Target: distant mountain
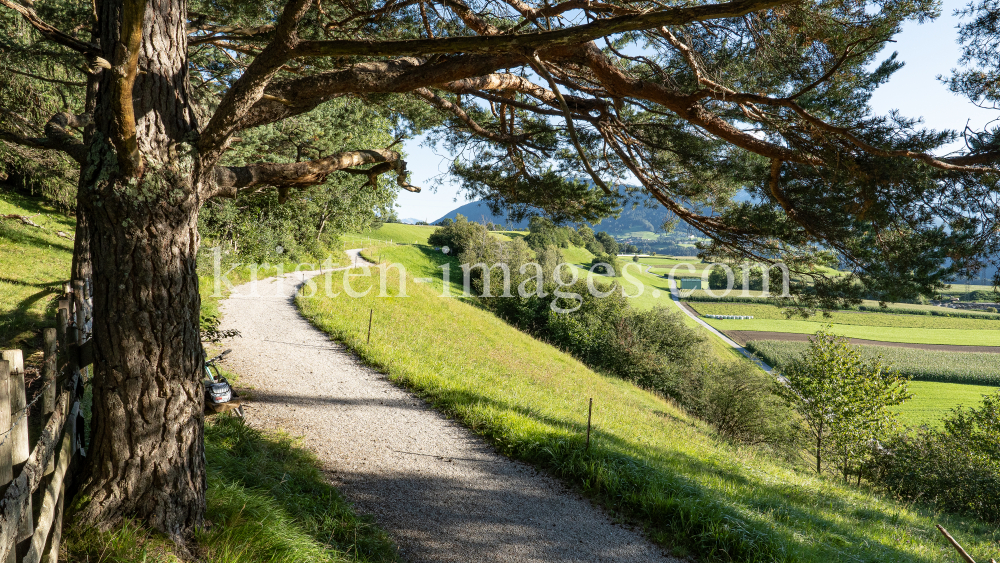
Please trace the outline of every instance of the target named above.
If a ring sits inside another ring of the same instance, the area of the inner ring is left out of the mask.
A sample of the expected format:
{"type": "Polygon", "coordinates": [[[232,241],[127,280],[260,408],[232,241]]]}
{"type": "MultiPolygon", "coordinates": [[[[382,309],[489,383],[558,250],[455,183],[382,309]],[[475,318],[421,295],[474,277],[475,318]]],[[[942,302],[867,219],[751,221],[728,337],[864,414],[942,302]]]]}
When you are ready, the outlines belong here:
{"type": "Polygon", "coordinates": [[[460,214],[471,221],[483,223],[491,222],[504,226],[505,230],[522,230],[527,228],[528,224],[527,219],[517,222],[508,220],[505,216],[493,214],[486,203],[479,201],[474,201],[461,206],[432,222],[435,224],[447,218],[454,219],[460,214]]]}
{"type": "MultiPolygon", "coordinates": [[[[661,232],[660,228],[669,214],[660,204],[656,203],[651,207],[641,203],[633,209],[631,204],[626,205],[617,219],[606,219],[595,225],[589,225],[596,231],[605,231],[613,235],[623,235],[630,232],[643,231],[661,232]]],[[[446,218],[455,219],[459,213],[471,221],[483,223],[490,222],[501,225],[508,230],[522,230],[527,228],[528,224],[527,220],[515,222],[502,215],[493,214],[486,203],[477,201],[460,206],[434,221],[435,224],[446,218]]]]}
{"type": "Polygon", "coordinates": [[[403,224],[406,224],[413,225],[421,221],[420,219],[410,218],[406,218],[404,219],[400,219],[399,222],[403,224]]]}

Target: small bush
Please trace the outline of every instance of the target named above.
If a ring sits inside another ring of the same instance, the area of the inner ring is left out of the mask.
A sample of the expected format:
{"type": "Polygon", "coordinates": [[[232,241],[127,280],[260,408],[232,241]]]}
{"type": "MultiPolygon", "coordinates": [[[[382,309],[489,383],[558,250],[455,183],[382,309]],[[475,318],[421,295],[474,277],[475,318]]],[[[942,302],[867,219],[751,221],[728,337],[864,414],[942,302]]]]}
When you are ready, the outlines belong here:
{"type": "Polygon", "coordinates": [[[689,411],[711,424],[721,436],[730,441],[749,445],[768,446],[787,454],[793,454],[798,446],[798,433],[793,424],[794,414],[774,392],[775,380],[748,362],[712,362],[692,371],[676,382],[677,388],[674,393],[679,403],[689,411]]]}
{"type": "Polygon", "coordinates": [[[591,262],[591,267],[595,273],[611,276],[616,276],[621,275],[622,267],[621,263],[616,255],[608,253],[609,254],[596,254],[591,262]]]}
{"type": "Polygon", "coordinates": [[[484,225],[469,221],[459,213],[453,222],[444,223],[428,237],[428,244],[438,247],[449,247],[449,255],[456,256],[471,248],[476,241],[486,240],[490,238],[489,232],[484,225]]]}
{"type": "Polygon", "coordinates": [[[596,241],[591,241],[587,243],[585,248],[590,252],[596,256],[599,255],[603,255],[605,252],[604,246],[600,242],[596,241]]]}
{"type": "Polygon", "coordinates": [[[868,468],[869,478],[877,485],[900,499],[928,504],[939,510],[975,516],[989,522],[1000,524],[1000,392],[985,397],[980,407],[975,409],[956,408],[944,421],[944,430],[924,428],[898,436],[877,449],[868,468]]]}

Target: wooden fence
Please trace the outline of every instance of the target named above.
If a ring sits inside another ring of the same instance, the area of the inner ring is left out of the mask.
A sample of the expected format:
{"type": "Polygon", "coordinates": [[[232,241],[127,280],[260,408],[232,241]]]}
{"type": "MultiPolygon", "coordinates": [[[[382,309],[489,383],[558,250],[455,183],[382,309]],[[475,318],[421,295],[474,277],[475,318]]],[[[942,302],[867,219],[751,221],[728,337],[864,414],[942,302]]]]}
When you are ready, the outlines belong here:
{"type": "Polygon", "coordinates": [[[80,407],[83,384],[82,369],[91,364],[93,355],[90,335],[92,303],[89,286],[80,280],[64,285],[57,314],[57,328],[43,330],[43,361],[40,383],[29,402],[26,394],[24,360],[21,350],[0,351],[0,494],[0,563],[21,563],[56,562],[58,558],[64,507],[74,476],[85,453],[83,446],[83,418],[80,407]]]}

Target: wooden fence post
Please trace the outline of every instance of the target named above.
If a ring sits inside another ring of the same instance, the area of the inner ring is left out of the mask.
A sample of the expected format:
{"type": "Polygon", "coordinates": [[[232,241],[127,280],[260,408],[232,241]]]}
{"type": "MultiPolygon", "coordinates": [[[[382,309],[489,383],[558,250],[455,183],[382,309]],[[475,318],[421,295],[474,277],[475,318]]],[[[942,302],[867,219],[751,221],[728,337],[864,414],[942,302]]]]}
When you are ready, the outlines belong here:
{"type": "Polygon", "coordinates": [[[75,316],[74,320],[77,328],[77,345],[82,345],[86,337],[85,331],[87,322],[87,318],[86,303],[84,291],[84,280],[73,280],[73,299],[75,307],[75,316]]]}
{"type": "MultiPolygon", "coordinates": [[[[11,417],[9,393],[10,363],[6,360],[0,360],[0,429],[9,429],[11,424],[11,417]]],[[[9,485],[13,480],[12,451],[12,437],[8,434],[0,437],[0,494],[5,493],[9,485]]],[[[13,563],[16,559],[15,549],[11,549],[6,558],[2,558],[3,563],[13,563]]]]}
{"type": "Polygon", "coordinates": [[[59,460],[51,482],[44,488],[44,498],[38,519],[38,529],[31,541],[30,548],[23,563],[38,563],[44,555],[51,556],[54,547],[57,556],[59,543],[61,539],[62,511],[62,507],[66,482],[71,477],[67,472],[74,453],[73,446],[73,436],[71,424],[78,412],[79,406],[78,402],[73,405],[63,430],[59,449],[52,457],[59,460]],[[52,541],[49,551],[44,551],[52,532],[52,541]]]}
{"type": "Polygon", "coordinates": [[[61,539],[61,531],[66,487],[65,484],[63,488],[59,493],[58,501],[55,508],[55,520],[52,526],[51,535],[49,539],[48,551],[42,556],[41,563],[57,563],[61,539]]]}
{"type": "Polygon", "coordinates": [[[44,355],[43,380],[43,384],[46,385],[42,401],[42,409],[43,419],[47,419],[50,414],[54,412],[57,393],[57,330],[53,328],[44,329],[43,336],[44,345],[43,350],[44,355]]]}
{"type": "MultiPolygon", "coordinates": [[[[18,475],[31,455],[31,445],[29,439],[28,421],[26,416],[27,402],[24,377],[23,356],[21,350],[7,350],[2,352],[3,358],[11,363],[9,382],[10,400],[10,409],[13,426],[9,438],[12,444],[12,453],[13,473],[18,475]]],[[[26,517],[21,520],[17,533],[15,551],[19,559],[26,555],[34,529],[32,514],[31,494],[27,500],[26,517]]]]}

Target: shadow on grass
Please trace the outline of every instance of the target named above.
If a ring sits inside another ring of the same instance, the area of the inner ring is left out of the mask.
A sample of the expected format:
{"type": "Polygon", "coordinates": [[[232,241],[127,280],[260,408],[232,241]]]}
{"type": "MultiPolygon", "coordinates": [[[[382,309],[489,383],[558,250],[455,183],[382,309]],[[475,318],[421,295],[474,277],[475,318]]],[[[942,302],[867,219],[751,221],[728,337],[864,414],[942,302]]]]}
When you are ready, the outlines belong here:
{"type": "MultiPolygon", "coordinates": [[[[249,427],[233,417],[221,416],[206,426],[206,457],[209,479],[209,517],[217,527],[204,539],[208,545],[219,544],[219,537],[241,538],[241,528],[251,537],[259,534],[275,537],[267,543],[294,542],[319,546],[335,555],[331,560],[384,562],[397,560],[396,550],[390,539],[368,519],[356,516],[351,507],[325,479],[316,458],[304,449],[295,446],[290,438],[265,434],[249,427]],[[244,506],[257,505],[256,514],[250,514],[244,506]],[[285,522],[285,530],[275,529],[280,522],[285,522]]],[[[251,560],[275,560],[272,553],[258,552],[251,560]]],[[[282,548],[291,554],[296,551],[294,544],[282,548]]],[[[302,561],[297,555],[288,561],[302,561]]]]}
{"type": "MultiPolygon", "coordinates": [[[[209,529],[198,535],[197,560],[207,563],[230,563],[371,562],[398,562],[396,548],[386,534],[371,523],[370,519],[358,517],[324,477],[315,458],[285,437],[268,435],[247,426],[234,417],[220,416],[206,424],[205,448],[208,479],[207,493],[209,529]]],[[[168,539],[131,521],[109,532],[68,530],[66,545],[70,560],[97,563],[138,563],[178,561],[168,539]]]]}
{"type": "MultiPolygon", "coordinates": [[[[20,228],[14,228],[0,224],[0,236],[7,239],[16,245],[20,245],[41,248],[53,247],[53,248],[70,253],[74,252],[73,245],[62,242],[58,242],[40,237],[30,233],[20,228]]],[[[26,228],[37,229],[33,227],[24,227],[26,228]]]]}
{"type": "MultiPolygon", "coordinates": [[[[21,301],[11,310],[3,312],[3,317],[0,321],[0,348],[6,348],[22,344],[24,340],[21,336],[26,332],[30,332],[32,336],[42,328],[49,326],[55,326],[54,320],[57,303],[53,299],[41,314],[34,313],[30,310],[38,302],[50,295],[58,293],[55,285],[39,285],[23,283],[14,284],[29,287],[44,287],[40,291],[33,293],[21,301]]],[[[1,278],[0,282],[15,283],[1,278]]]]}

